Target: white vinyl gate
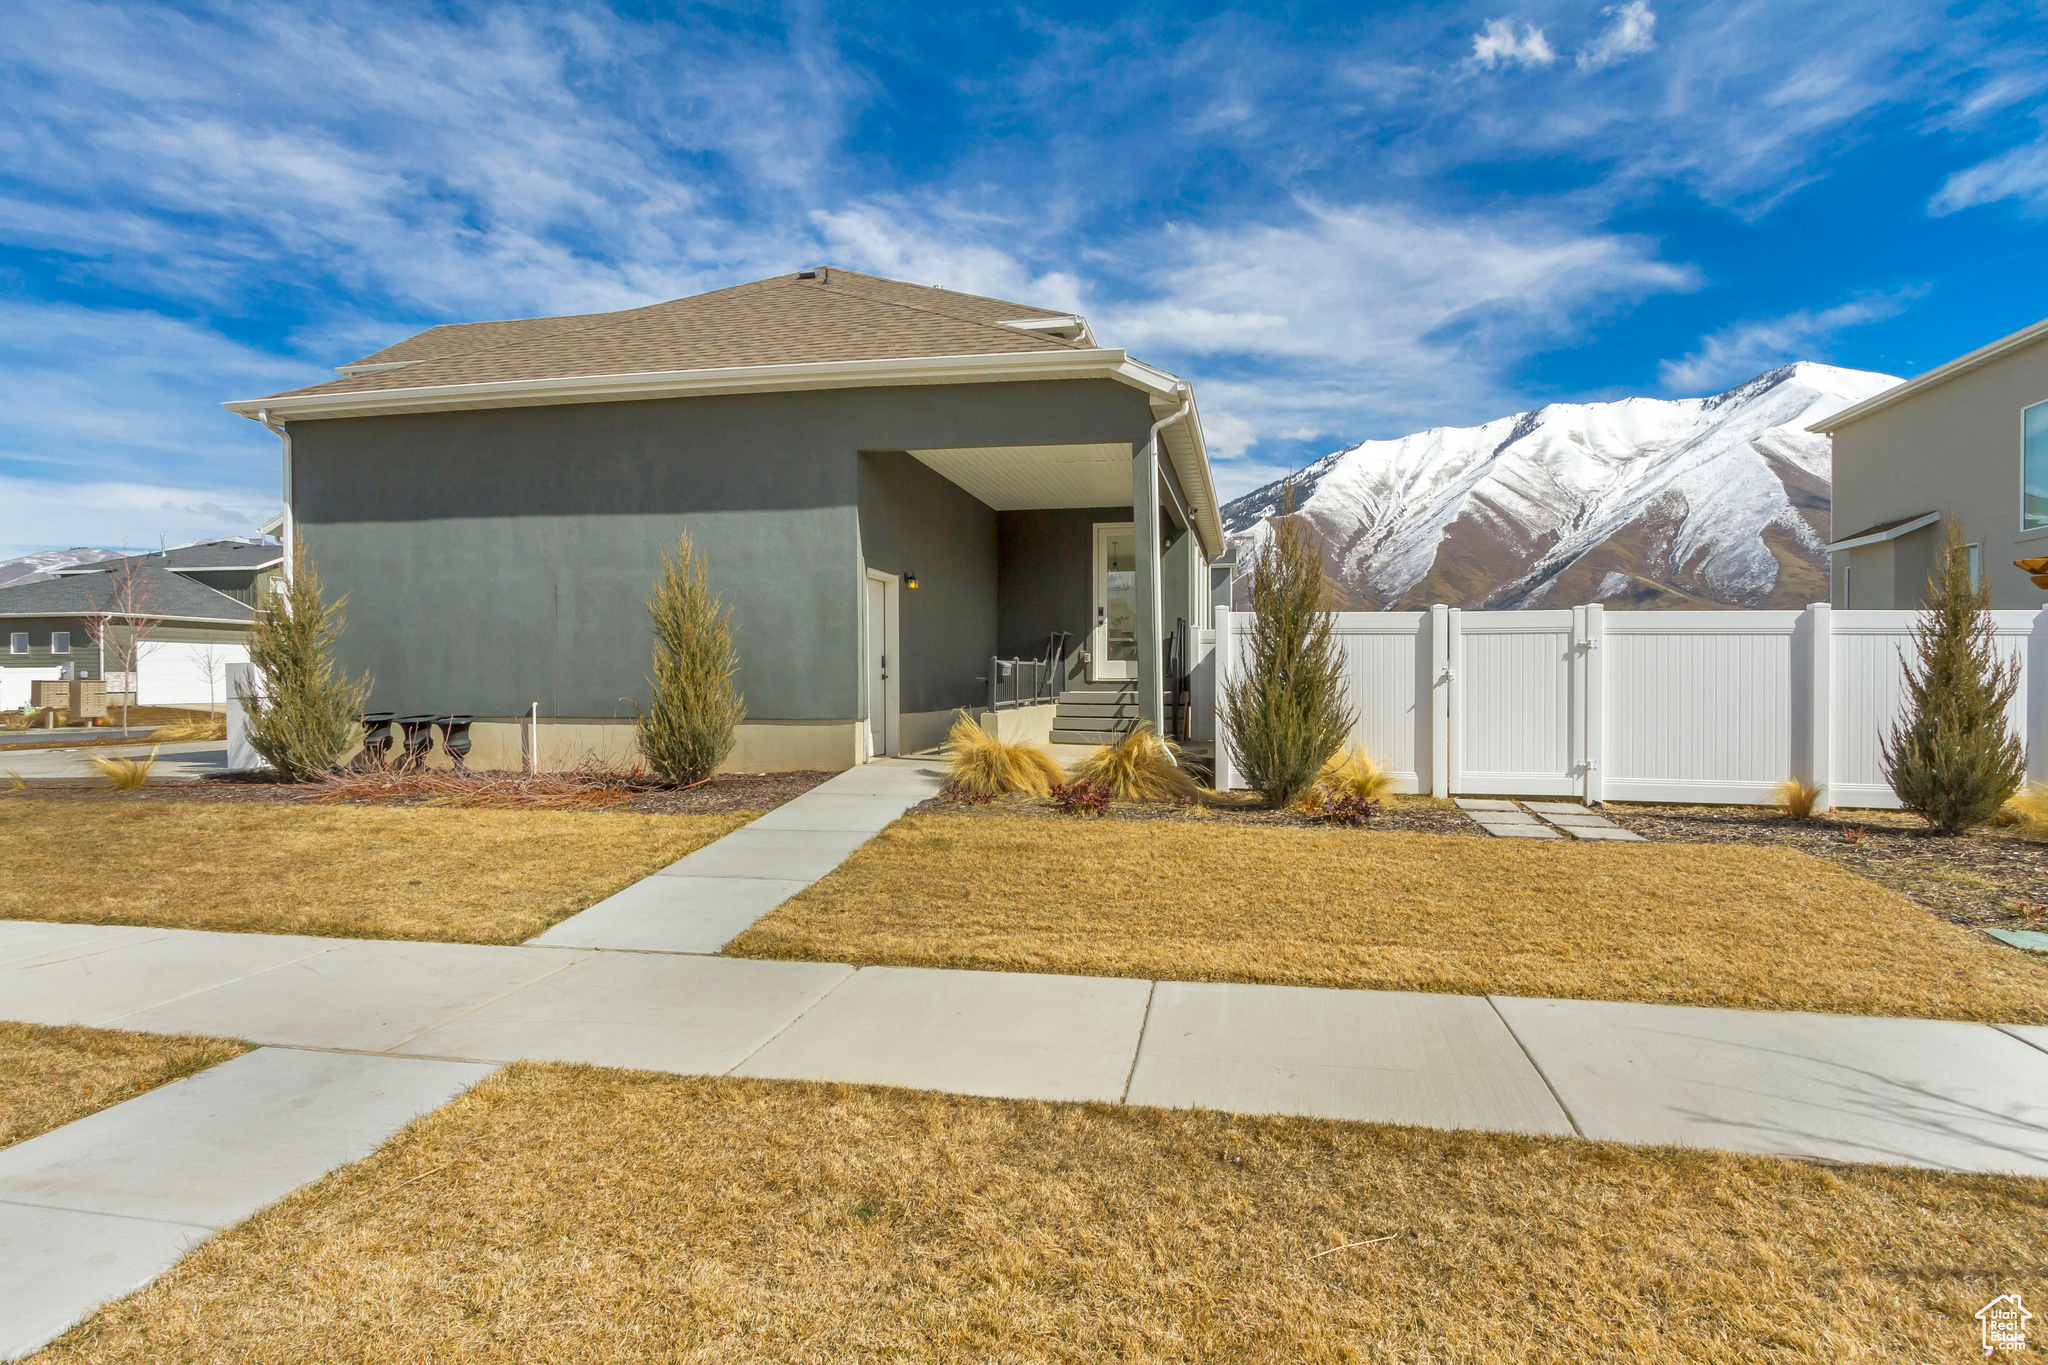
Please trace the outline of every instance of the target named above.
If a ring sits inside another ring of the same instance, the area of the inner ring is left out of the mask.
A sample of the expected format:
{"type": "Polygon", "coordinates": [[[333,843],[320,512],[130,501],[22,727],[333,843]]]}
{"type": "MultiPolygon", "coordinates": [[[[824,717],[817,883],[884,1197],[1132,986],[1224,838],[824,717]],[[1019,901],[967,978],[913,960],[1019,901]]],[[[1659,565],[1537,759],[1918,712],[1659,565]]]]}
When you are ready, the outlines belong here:
{"type": "MultiPolygon", "coordinates": [[[[1897,807],[1880,769],[1880,741],[1903,706],[1903,654],[1911,656],[1915,612],[1838,612],[1819,605],[1802,612],[1608,612],[1596,605],[1555,611],[1469,612],[1439,606],[1426,613],[1341,613],[1335,617],[1335,638],[1344,655],[1356,742],[1395,775],[1396,790],[1452,795],[1560,796],[1638,801],[1757,804],[1788,776],[1823,785],[1823,806],[1897,807]]],[[[2001,646],[2022,663],[2023,679],[2010,718],[2028,749],[2030,777],[2048,779],[2048,746],[2033,739],[2048,732],[2048,611],[1993,612],[2001,646]]],[[[1198,738],[1214,734],[1223,688],[1240,664],[1251,614],[1218,610],[1214,632],[1201,631],[1197,686],[1212,690],[1207,705],[1194,708],[1198,738]]],[[[1219,742],[1217,784],[1242,785],[1219,742]]]]}

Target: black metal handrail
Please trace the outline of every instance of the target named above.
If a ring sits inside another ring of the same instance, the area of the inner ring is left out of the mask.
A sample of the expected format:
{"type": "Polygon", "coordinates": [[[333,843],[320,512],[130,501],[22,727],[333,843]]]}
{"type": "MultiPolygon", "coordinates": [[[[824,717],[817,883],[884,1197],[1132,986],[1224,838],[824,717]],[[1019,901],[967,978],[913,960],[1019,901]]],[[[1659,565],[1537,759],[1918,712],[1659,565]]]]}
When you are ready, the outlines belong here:
{"type": "Polygon", "coordinates": [[[989,676],[989,710],[995,711],[1056,701],[1057,682],[1053,660],[1005,659],[991,657],[989,676]]]}

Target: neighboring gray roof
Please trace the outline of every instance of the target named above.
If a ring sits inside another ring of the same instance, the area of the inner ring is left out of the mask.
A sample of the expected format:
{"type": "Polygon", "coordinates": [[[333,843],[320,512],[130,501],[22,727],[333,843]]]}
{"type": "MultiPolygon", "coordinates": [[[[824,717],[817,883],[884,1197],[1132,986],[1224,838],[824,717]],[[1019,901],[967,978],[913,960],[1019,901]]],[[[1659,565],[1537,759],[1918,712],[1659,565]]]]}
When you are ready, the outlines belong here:
{"type": "MultiPolygon", "coordinates": [[[[56,617],[108,614],[114,585],[110,573],[89,573],[0,588],[0,617],[56,617]]],[[[253,621],[253,609],[240,601],[150,562],[137,569],[147,595],[140,614],[166,618],[223,621],[245,624],[253,621]]]]}
{"type": "Polygon", "coordinates": [[[631,310],[553,319],[438,327],[344,367],[349,377],[290,392],[290,396],[363,392],[424,386],[765,365],[1088,350],[1082,343],[1004,323],[1067,316],[1050,310],[821,266],[811,279],[791,274],[631,310]]]}
{"type": "Polygon", "coordinates": [[[193,543],[164,551],[94,562],[86,565],[70,566],[58,571],[61,576],[75,576],[108,571],[129,560],[149,563],[177,572],[201,572],[211,570],[254,570],[281,563],[282,551],[278,544],[235,539],[193,543]]]}

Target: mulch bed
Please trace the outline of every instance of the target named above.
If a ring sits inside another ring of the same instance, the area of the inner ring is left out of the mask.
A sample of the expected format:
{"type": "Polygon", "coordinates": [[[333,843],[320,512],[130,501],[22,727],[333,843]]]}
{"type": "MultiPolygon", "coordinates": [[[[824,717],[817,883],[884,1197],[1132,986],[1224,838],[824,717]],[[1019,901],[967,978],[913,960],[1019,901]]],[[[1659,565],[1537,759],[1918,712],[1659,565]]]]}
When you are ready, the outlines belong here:
{"type": "MultiPolygon", "coordinates": [[[[389,797],[336,802],[319,784],[294,784],[261,774],[233,773],[180,782],[153,782],[143,788],[125,792],[110,790],[104,782],[92,779],[73,781],[34,780],[14,797],[58,797],[132,801],[284,803],[413,806],[435,803],[431,795],[400,793],[389,797]]],[[[648,781],[633,781],[625,799],[603,806],[606,811],[659,814],[710,814],[741,810],[769,810],[803,794],[836,774],[824,771],[795,771],[758,774],[723,774],[702,785],[686,789],[665,788],[648,781]]]]}
{"type": "Polygon", "coordinates": [[[1101,819],[1136,822],[1166,821],[1348,830],[1362,834],[1387,831],[1418,832],[1484,837],[1483,831],[1449,803],[1414,797],[1396,797],[1382,803],[1380,814],[1366,826],[1356,827],[1309,815],[1296,810],[1247,805],[1186,806],[1174,803],[1112,802],[1102,816],[1068,815],[1043,798],[1010,797],[987,803],[960,802],[940,794],[915,808],[920,813],[996,818],[1018,816],[1063,820],[1101,819]]]}
{"type": "Polygon", "coordinates": [[[2048,907],[2048,842],[2042,835],[2011,828],[1985,828],[1960,837],[1936,834],[1911,815],[1892,811],[1851,811],[1796,820],[1772,810],[1749,807],[1663,807],[1608,804],[1602,811],[1608,818],[1650,841],[1783,844],[1837,864],[1899,893],[1942,918],[1964,926],[2048,929],[2048,909],[2023,907],[2048,907]]]}

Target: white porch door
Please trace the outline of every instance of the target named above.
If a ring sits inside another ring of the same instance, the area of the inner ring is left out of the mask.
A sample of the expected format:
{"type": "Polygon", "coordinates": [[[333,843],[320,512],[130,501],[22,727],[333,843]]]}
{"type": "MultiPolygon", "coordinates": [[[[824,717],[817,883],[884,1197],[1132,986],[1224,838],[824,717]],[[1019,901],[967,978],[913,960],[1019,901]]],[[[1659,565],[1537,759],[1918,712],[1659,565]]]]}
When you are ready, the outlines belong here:
{"type": "Polygon", "coordinates": [[[870,758],[893,753],[897,693],[892,652],[897,643],[892,607],[894,581],[887,576],[870,572],[866,581],[867,700],[867,751],[870,758]]]}
{"type": "Polygon", "coordinates": [[[1137,676],[1136,605],[1135,601],[1136,543],[1133,524],[1097,524],[1094,528],[1094,615],[1090,646],[1090,677],[1095,680],[1134,680],[1137,676]]]}

